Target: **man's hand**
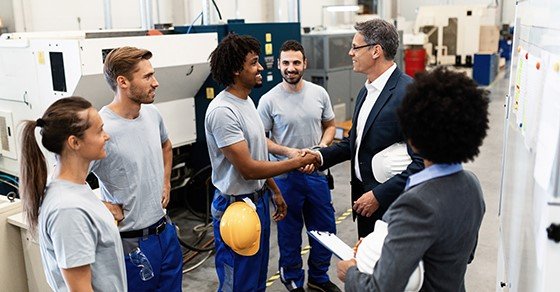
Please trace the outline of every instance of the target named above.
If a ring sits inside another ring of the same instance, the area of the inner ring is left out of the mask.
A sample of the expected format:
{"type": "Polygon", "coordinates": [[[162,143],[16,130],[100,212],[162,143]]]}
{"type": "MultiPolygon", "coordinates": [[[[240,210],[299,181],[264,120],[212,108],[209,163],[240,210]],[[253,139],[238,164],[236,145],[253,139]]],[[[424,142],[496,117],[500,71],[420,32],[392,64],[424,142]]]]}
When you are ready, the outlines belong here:
{"type": "Polygon", "coordinates": [[[165,208],[166,208],[170,200],[170,183],[164,183],[164,185],[162,193],[162,201],[161,199],[162,207],[165,208]]]}
{"type": "Polygon", "coordinates": [[[302,150],[294,148],[289,148],[289,150],[287,150],[286,155],[289,159],[299,156],[302,156],[302,150]]]}
{"type": "Polygon", "coordinates": [[[124,218],[124,213],[122,207],[122,205],[118,204],[114,204],[109,202],[103,201],[102,200],[103,203],[107,208],[113,216],[116,221],[119,222],[123,220],[124,218]]]}
{"type": "Polygon", "coordinates": [[[278,191],[273,193],[272,198],[274,204],[276,209],[275,213],[273,215],[273,220],[276,222],[285,219],[287,212],[287,206],[280,191],[278,190],[278,191]]]}
{"type": "Polygon", "coordinates": [[[316,151],[309,149],[300,149],[301,153],[304,153],[301,155],[308,155],[314,158],[313,162],[299,168],[299,171],[304,173],[309,174],[313,172],[319,167],[321,163],[321,159],[319,154],[318,151],[316,151]]]}
{"type": "Polygon", "coordinates": [[[355,201],[353,205],[353,209],[360,215],[365,217],[369,217],[379,208],[379,204],[372,191],[367,191],[369,192],[364,193],[359,199],[355,201]]]}
{"type": "Polygon", "coordinates": [[[343,282],[345,282],[345,279],[347,271],[350,267],[358,265],[357,264],[355,259],[349,259],[351,260],[347,260],[339,261],[337,264],[337,277],[343,282]]]}

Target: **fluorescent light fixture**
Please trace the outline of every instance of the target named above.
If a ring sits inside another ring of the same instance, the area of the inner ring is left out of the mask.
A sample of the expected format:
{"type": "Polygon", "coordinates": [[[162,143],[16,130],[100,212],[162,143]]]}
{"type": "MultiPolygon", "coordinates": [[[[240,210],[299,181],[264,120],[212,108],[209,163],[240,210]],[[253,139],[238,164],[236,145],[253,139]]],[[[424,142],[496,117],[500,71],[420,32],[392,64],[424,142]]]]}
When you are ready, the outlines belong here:
{"type": "Polygon", "coordinates": [[[330,6],[324,6],[324,9],[325,7],[327,11],[332,12],[354,12],[359,10],[361,8],[357,5],[334,5],[330,6]]]}

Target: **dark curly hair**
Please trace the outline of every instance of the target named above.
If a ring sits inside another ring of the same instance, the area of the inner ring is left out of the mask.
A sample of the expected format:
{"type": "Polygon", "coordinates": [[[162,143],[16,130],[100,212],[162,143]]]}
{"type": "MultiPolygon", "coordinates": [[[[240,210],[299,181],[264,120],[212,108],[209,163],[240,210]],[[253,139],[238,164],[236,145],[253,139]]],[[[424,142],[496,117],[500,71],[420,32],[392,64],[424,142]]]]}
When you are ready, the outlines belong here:
{"type": "Polygon", "coordinates": [[[231,33],[223,39],[209,57],[212,77],[218,83],[225,86],[228,86],[234,83],[234,73],[242,71],[247,54],[252,52],[260,55],[260,43],[254,37],[247,35],[239,35],[231,33]]]}
{"type": "Polygon", "coordinates": [[[430,72],[418,74],[415,81],[407,89],[407,94],[398,110],[398,115],[404,135],[421,156],[435,163],[457,163],[472,160],[479,154],[479,149],[487,133],[489,127],[488,110],[489,100],[488,91],[478,88],[475,82],[464,74],[448,70],[443,67],[439,67],[430,72]]]}

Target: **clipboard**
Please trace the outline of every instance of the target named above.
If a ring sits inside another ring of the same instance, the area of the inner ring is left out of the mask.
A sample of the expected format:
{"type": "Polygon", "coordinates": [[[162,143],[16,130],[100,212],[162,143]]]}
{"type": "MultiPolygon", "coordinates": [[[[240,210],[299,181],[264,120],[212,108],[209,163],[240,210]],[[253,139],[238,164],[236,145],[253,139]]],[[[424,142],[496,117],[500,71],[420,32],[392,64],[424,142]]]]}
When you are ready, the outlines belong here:
{"type": "Polygon", "coordinates": [[[312,230],[307,232],[310,236],[326,248],[330,250],[337,257],[342,260],[348,260],[354,258],[354,249],[349,246],[334,234],[329,232],[312,230]]]}

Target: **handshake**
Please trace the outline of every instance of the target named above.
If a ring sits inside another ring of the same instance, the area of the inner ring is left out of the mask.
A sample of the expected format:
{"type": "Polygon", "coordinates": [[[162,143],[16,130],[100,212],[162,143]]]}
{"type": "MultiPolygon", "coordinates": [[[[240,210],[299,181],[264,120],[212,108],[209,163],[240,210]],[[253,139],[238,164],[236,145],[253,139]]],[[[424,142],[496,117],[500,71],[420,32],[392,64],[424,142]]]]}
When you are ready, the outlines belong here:
{"type": "Polygon", "coordinates": [[[322,165],[322,158],[319,151],[310,149],[300,149],[290,148],[289,152],[287,153],[287,157],[297,163],[298,167],[297,167],[299,171],[309,174],[313,172],[317,169],[322,165]]]}

